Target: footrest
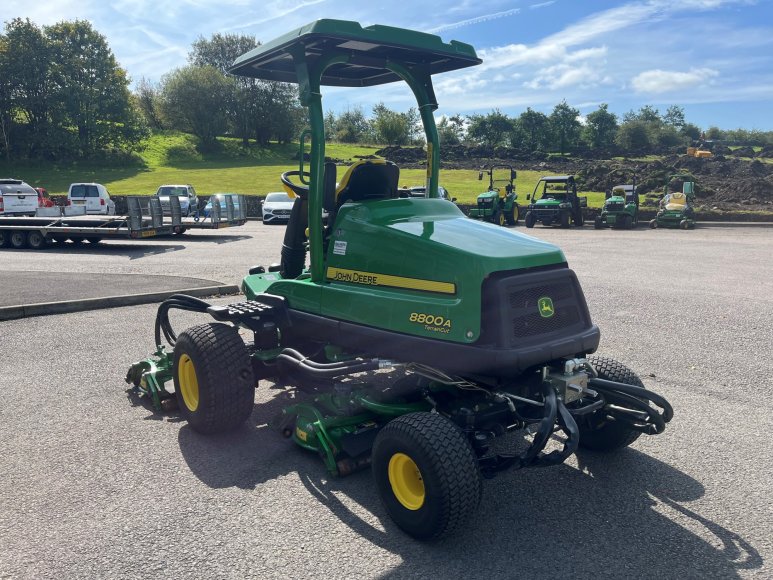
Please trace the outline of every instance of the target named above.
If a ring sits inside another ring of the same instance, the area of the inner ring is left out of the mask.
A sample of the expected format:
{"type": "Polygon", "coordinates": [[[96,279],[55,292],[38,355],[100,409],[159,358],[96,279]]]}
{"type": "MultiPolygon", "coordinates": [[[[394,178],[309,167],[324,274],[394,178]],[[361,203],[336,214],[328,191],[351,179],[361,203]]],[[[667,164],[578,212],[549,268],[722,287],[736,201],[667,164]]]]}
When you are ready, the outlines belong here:
{"type": "Polygon", "coordinates": [[[207,312],[215,319],[221,321],[230,321],[234,322],[248,318],[256,318],[274,313],[275,309],[273,306],[252,300],[221,306],[218,305],[207,308],[207,312]]]}

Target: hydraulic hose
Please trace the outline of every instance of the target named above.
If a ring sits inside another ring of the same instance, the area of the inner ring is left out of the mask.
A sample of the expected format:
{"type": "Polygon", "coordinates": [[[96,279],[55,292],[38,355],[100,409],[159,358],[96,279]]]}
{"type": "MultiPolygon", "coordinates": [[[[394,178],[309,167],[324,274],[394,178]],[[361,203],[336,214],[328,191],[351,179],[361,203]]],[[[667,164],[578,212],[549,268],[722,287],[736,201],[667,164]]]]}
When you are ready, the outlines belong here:
{"type": "Polygon", "coordinates": [[[642,387],[622,383],[599,378],[590,378],[589,385],[604,392],[617,391],[630,395],[634,397],[647,399],[663,409],[662,419],[667,423],[673,418],[673,409],[669,402],[663,397],[642,387]]]}
{"type": "Polygon", "coordinates": [[[168,316],[169,310],[176,309],[197,312],[206,312],[211,304],[197,298],[191,296],[179,294],[175,294],[165,300],[159,305],[155,321],[154,332],[155,342],[157,346],[161,346],[161,336],[162,332],[169,345],[174,346],[177,340],[177,336],[172,327],[168,316]]]}
{"type": "Polygon", "coordinates": [[[291,349],[285,349],[277,356],[276,361],[281,370],[289,370],[298,372],[311,378],[320,379],[328,379],[363,372],[375,370],[379,368],[379,359],[361,360],[357,360],[339,363],[316,363],[302,357],[298,352],[291,349]],[[288,354],[287,350],[291,350],[288,354]],[[301,359],[297,358],[300,355],[301,359]]]}

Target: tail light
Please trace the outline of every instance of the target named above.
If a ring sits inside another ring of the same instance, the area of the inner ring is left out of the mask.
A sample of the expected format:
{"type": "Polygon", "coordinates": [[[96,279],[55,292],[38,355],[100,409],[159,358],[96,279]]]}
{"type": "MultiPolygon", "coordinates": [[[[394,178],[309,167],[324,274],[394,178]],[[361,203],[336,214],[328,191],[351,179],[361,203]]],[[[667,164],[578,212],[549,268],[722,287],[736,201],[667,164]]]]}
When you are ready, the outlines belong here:
{"type": "Polygon", "coordinates": [[[2,197],[0,197],[0,211],[3,211],[4,209],[4,203],[2,197]]]}
{"type": "Polygon", "coordinates": [[[66,206],[71,206],[72,204],[71,198],[70,200],[69,197],[66,201],[66,206]]]}
{"type": "Polygon", "coordinates": [[[105,204],[105,200],[102,198],[100,198],[100,205],[104,206],[105,204]]]}

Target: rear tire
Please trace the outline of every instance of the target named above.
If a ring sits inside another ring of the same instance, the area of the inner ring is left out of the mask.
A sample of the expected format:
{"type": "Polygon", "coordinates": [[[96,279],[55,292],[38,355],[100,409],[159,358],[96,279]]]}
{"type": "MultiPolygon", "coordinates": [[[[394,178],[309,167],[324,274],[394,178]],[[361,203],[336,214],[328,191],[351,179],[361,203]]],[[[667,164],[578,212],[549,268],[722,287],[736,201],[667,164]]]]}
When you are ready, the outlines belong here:
{"type": "Polygon", "coordinates": [[[12,231],[9,236],[10,246],[15,249],[24,249],[27,245],[27,232],[21,231],[12,231]]]}
{"type": "Polygon", "coordinates": [[[375,440],[372,453],[372,471],[381,500],[393,521],[407,534],[420,540],[433,540],[451,534],[465,524],[479,505],[482,494],[482,484],[475,454],[467,438],[456,425],[441,415],[423,412],[404,415],[391,421],[380,431],[375,440]]]}
{"type": "Polygon", "coordinates": [[[31,249],[36,250],[40,250],[44,249],[48,246],[49,240],[43,235],[38,231],[29,231],[27,238],[27,244],[31,249]]]}
{"type": "Polygon", "coordinates": [[[533,228],[535,224],[536,220],[535,216],[534,215],[531,211],[527,211],[525,218],[525,226],[528,228],[533,228]]]}
{"type": "Polygon", "coordinates": [[[181,414],[196,432],[210,434],[233,430],[242,425],[251,415],[254,403],[255,381],[250,360],[243,341],[236,328],[220,323],[208,323],[189,328],[180,334],[174,348],[173,373],[175,390],[181,414]]]}
{"type": "Polygon", "coordinates": [[[563,228],[568,228],[570,225],[571,217],[568,211],[562,211],[560,215],[560,227],[563,228]]]}
{"type": "MultiPolygon", "coordinates": [[[[623,423],[605,419],[605,413],[601,409],[578,423],[580,434],[579,446],[590,450],[602,452],[610,452],[630,445],[639,438],[641,432],[631,429],[623,423]]],[[[601,356],[589,356],[588,360],[598,372],[599,378],[644,388],[642,381],[631,369],[614,359],[601,356]]]]}

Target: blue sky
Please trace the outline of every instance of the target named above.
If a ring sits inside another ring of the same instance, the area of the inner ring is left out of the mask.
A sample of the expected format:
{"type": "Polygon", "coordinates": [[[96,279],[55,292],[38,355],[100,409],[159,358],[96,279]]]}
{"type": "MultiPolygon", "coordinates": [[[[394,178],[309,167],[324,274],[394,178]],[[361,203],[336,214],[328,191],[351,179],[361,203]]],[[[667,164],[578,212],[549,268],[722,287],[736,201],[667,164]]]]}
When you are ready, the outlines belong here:
{"type": "MultiPolygon", "coordinates": [[[[435,77],[440,114],[486,113],[496,108],[515,117],[528,107],[547,113],[563,99],[586,115],[605,101],[618,116],[649,103],[663,111],[671,104],[683,106],[688,120],[703,127],[773,129],[773,0],[633,0],[626,2],[590,0],[453,0],[445,3],[423,0],[372,3],[352,0],[35,0],[2,0],[0,21],[26,16],[40,25],[78,18],[88,20],[105,36],[120,62],[135,82],[143,77],[157,82],[165,73],[185,64],[191,43],[199,37],[226,32],[249,34],[264,42],[315,19],[331,17],[417,29],[472,44],[485,62],[480,66],[435,77]]],[[[407,87],[395,84],[367,90],[331,89],[324,92],[325,109],[339,110],[360,105],[367,112],[379,100],[396,110],[406,110],[413,102],[407,87]]]]}

